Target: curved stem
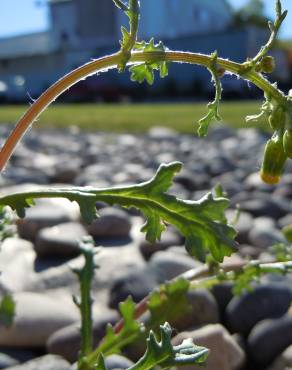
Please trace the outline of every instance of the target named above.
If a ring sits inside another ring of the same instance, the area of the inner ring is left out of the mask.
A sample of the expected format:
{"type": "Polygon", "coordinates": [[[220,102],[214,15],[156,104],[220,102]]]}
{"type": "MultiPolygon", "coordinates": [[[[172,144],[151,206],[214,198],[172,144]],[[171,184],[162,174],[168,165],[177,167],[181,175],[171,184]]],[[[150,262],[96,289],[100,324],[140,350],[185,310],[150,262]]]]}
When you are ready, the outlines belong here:
{"type": "Polygon", "coordinates": [[[64,92],[79,81],[93,74],[116,67],[119,60],[119,54],[113,54],[113,55],[98,59],[88,63],[74,70],[62,78],[50,87],[37,99],[20,119],[16,126],[2,147],[0,154],[0,172],[4,169],[9,159],[14,151],[17,144],[29,128],[46,108],[52,103],[64,92]]]}
{"type": "MultiPolygon", "coordinates": [[[[0,172],[4,169],[17,144],[31,125],[35,122],[42,112],[64,92],[79,81],[93,74],[102,72],[112,68],[116,68],[121,61],[122,56],[119,52],[112,55],[101,58],[90,62],[74,70],[62,78],[46,90],[32,105],[21,118],[1,149],[0,154],[0,172]]],[[[252,70],[246,72],[242,64],[237,63],[220,58],[217,58],[217,64],[229,72],[237,75],[251,82],[259,88],[270,95],[276,101],[290,112],[292,112],[292,102],[280,91],[260,74],[252,70]]],[[[209,67],[212,58],[211,56],[187,52],[168,51],[164,52],[156,51],[148,52],[134,52],[131,57],[129,64],[148,62],[162,61],[195,64],[207,67],[209,67]]]]}

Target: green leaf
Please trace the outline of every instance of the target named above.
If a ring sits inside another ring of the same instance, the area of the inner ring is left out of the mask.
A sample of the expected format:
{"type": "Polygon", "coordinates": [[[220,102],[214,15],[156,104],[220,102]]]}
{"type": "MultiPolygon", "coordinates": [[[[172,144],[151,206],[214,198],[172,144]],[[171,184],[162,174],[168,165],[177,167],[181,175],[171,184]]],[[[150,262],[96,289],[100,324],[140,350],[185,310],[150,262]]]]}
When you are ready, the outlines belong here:
{"type": "Polygon", "coordinates": [[[176,320],[190,313],[191,308],[188,302],[187,297],[187,293],[190,286],[190,282],[185,279],[181,278],[174,281],[162,285],[156,290],[152,292],[149,298],[148,306],[151,316],[148,326],[153,329],[158,328],[159,324],[164,321],[168,321],[175,326],[176,320]]]}
{"type": "MultiPolygon", "coordinates": [[[[152,85],[154,81],[154,72],[155,70],[159,71],[160,77],[163,78],[168,75],[168,64],[164,61],[156,61],[154,60],[149,62],[132,66],[128,69],[131,73],[131,80],[136,82],[141,83],[145,81],[150,85],[152,85]]],[[[157,52],[164,53],[166,49],[161,41],[156,45],[153,38],[147,44],[145,41],[134,44],[134,50],[139,50],[145,52],[157,52]]]]}
{"type": "Polygon", "coordinates": [[[129,19],[129,31],[124,27],[121,28],[122,34],[122,40],[120,40],[121,49],[120,51],[121,55],[121,59],[118,65],[118,70],[122,73],[125,69],[126,65],[129,60],[131,56],[131,52],[136,42],[139,22],[140,12],[139,0],[129,0],[127,5],[120,0],[113,0],[116,6],[122,10],[123,10],[126,15],[129,19]]]}
{"type": "Polygon", "coordinates": [[[122,37],[122,41],[121,39],[120,44],[122,48],[126,46],[130,42],[131,36],[128,31],[124,26],[121,27],[122,37]]]}
{"type": "Polygon", "coordinates": [[[259,280],[262,274],[259,264],[255,263],[246,266],[243,270],[243,271],[236,275],[236,279],[234,280],[233,293],[236,295],[241,295],[245,292],[251,292],[253,289],[253,284],[257,282],[259,282],[259,280]]]}
{"type": "Polygon", "coordinates": [[[5,326],[8,327],[10,327],[13,323],[14,318],[15,314],[15,303],[11,295],[8,294],[3,297],[1,302],[0,305],[0,323],[5,326]]]}
{"type": "MultiPolygon", "coordinates": [[[[292,261],[292,246],[290,243],[289,245],[282,243],[277,243],[270,248],[272,253],[276,258],[276,261],[281,262],[285,262],[292,261]]],[[[285,228],[290,228],[289,232],[289,240],[291,237],[291,233],[290,235],[291,229],[291,225],[290,225],[285,228]]],[[[284,233],[284,235],[287,239],[287,234],[284,233]]],[[[291,242],[290,239],[289,242],[291,242]]]]}
{"type": "Polygon", "coordinates": [[[104,358],[102,354],[101,353],[98,357],[97,362],[94,367],[94,370],[106,370],[106,367],[104,358]]]}
{"type": "Polygon", "coordinates": [[[218,56],[217,52],[214,52],[211,57],[211,63],[208,69],[212,76],[212,81],[215,87],[215,100],[207,105],[208,111],[206,115],[201,119],[199,121],[198,135],[201,137],[207,136],[208,132],[209,126],[213,120],[221,121],[222,119],[219,113],[219,106],[222,96],[222,87],[219,74],[218,72],[217,63],[218,56]]]}
{"type": "Polygon", "coordinates": [[[185,340],[180,346],[173,346],[171,342],[172,329],[168,323],[166,323],[162,326],[160,326],[160,342],[156,337],[153,331],[150,331],[147,341],[147,348],[143,357],[128,370],[147,370],[158,366],[163,369],[187,365],[201,365],[205,363],[209,352],[208,349],[194,345],[191,340],[185,340]]]}
{"type": "Polygon", "coordinates": [[[10,195],[0,198],[0,205],[7,205],[16,210],[19,204],[23,206],[30,206],[29,200],[41,197],[60,197],[75,201],[79,204],[82,214],[86,221],[90,221],[95,215],[95,204],[98,200],[112,205],[117,204],[126,208],[134,207],[144,214],[146,221],[141,230],[146,233],[147,240],[151,242],[159,240],[165,224],[171,224],[176,227],[185,238],[187,252],[205,262],[206,255],[210,253],[216,261],[222,262],[225,256],[230,256],[236,249],[236,244],[234,240],[236,233],[233,226],[226,224],[225,211],[230,202],[225,197],[214,197],[211,192],[198,201],[185,201],[167,193],[171,185],[175,174],[181,170],[182,164],[178,162],[161,165],[152,179],[139,185],[114,188],[97,189],[91,188],[76,188],[54,189],[10,195]]]}
{"type": "Polygon", "coordinates": [[[94,199],[96,198],[91,195],[87,196],[82,195],[79,199],[78,202],[80,210],[81,215],[85,223],[90,224],[96,219],[98,218],[98,216],[96,206],[94,199]]]}
{"type": "Polygon", "coordinates": [[[166,230],[166,226],[160,218],[159,215],[153,214],[152,213],[151,209],[147,210],[145,207],[144,214],[147,219],[146,223],[142,226],[141,231],[146,233],[146,238],[150,243],[154,244],[157,240],[161,240],[161,236],[162,232],[166,230]]]}
{"type": "Polygon", "coordinates": [[[113,0],[114,3],[117,7],[125,12],[128,10],[128,6],[123,2],[120,0],[113,0]]]}
{"type": "Polygon", "coordinates": [[[2,242],[6,239],[10,237],[16,236],[17,234],[13,218],[13,216],[8,208],[3,206],[0,206],[0,242],[2,242]]]}
{"type": "Polygon", "coordinates": [[[143,325],[139,323],[135,320],[135,304],[130,296],[127,300],[119,305],[121,315],[124,321],[124,324],[122,329],[119,333],[115,333],[114,328],[110,325],[108,325],[106,334],[102,342],[93,354],[89,357],[91,362],[101,353],[104,355],[109,355],[115,353],[119,353],[121,348],[130,343],[142,333],[144,329],[143,325]]]}
{"type": "Polygon", "coordinates": [[[149,85],[152,85],[154,81],[154,75],[153,68],[148,64],[141,64],[139,65],[135,65],[130,67],[129,69],[131,73],[131,80],[140,83],[144,82],[145,79],[149,85]]]}

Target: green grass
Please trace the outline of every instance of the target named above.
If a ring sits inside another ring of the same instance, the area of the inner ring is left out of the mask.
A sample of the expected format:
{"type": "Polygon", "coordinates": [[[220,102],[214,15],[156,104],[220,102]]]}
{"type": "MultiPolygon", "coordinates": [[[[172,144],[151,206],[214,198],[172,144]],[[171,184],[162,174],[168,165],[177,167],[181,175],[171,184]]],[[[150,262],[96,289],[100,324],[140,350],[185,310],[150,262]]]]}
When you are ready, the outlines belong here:
{"type": "MultiPolygon", "coordinates": [[[[53,127],[64,128],[70,126],[77,126],[85,130],[96,130],[122,132],[146,132],[151,126],[166,126],[177,130],[183,133],[195,133],[195,124],[206,112],[206,104],[202,103],[186,104],[173,103],[164,104],[76,104],[54,105],[47,110],[33,127],[53,127]]],[[[251,124],[245,124],[244,116],[258,113],[260,104],[257,102],[227,102],[221,104],[221,115],[226,123],[231,126],[236,128],[252,126],[251,124]]],[[[23,106],[0,106],[0,123],[15,123],[24,112],[27,107],[23,106]]],[[[265,126],[260,123],[259,128],[265,126]]]]}

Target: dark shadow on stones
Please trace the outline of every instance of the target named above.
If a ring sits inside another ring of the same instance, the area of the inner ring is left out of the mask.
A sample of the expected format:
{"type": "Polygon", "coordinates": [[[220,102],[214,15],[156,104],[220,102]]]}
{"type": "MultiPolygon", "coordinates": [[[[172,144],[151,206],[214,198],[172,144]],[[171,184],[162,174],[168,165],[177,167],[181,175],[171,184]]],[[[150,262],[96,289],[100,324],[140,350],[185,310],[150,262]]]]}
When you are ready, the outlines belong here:
{"type": "Polygon", "coordinates": [[[122,246],[120,247],[126,246],[134,241],[133,240],[131,237],[124,237],[122,238],[94,238],[94,240],[97,246],[108,247],[115,247],[122,246]]]}
{"type": "Polygon", "coordinates": [[[34,262],[34,271],[38,273],[39,273],[46,270],[50,268],[58,267],[69,262],[70,260],[74,258],[75,257],[69,258],[65,258],[57,257],[59,258],[53,257],[48,257],[44,258],[40,257],[37,257],[34,262]]]}

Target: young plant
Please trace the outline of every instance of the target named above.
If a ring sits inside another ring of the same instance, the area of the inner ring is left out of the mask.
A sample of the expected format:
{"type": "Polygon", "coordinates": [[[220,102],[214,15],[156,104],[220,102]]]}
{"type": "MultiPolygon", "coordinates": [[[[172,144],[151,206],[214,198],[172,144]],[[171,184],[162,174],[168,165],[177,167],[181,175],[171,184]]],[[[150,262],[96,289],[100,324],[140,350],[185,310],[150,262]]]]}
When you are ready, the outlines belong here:
{"type": "MultiPolygon", "coordinates": [[[[7,205],[16,211],[19,217],[25,217],[25,209],[34,205],[34,200],[41,198],[65,198],[79,205],[81,214],[85,222],[90,223],[97,217],[96,202],[101,201],[110,205],[117,204],[125,208],[133,207],[141,211],[146,220],[141,230],[146,233],[146,239],[151,242],[157,241],[168,224],[175,226],[186,239],[185,247],[189,254],[208,264],[205,268],[193,271],[162,286],[152,293],[136,306],[130,299],[120,305],[122,320],[113,328],[109,326],[105,337],[96,350],[92,345],[92,326],[90,289],[95,267],[94,260],[95,249],[91,240],[86,240],[81,243],[81,251],[85,259],[85,266],[76,272],[80,283],[81,299],[73,299],[81,311],[81,330],[82,342],[78,366],[78,370],[93,370],[106,368],[103,356],[117,352],[124,346],[149,331],[146,354],[130,369],[150,369],[156,366],[164,368],[189,364],[201,364],[205,361],[208,351],[187,341],[175,348],[171,343],[171,329],[169,324],[159,325],[165,321],[173,320],[188,309],[185,297],[187,291],[199,287],[208,288],[225,280],[236,281],[235,293],[250,289],[252,281],[269,272],[287,273],[292,270],[291,261],[286,260],[272,264],[265,264],[254,262],[240,266],[237,271],[227,271],[219,267],[225,256],[229,256],[236,251],[237,244],[234,240],[236,233],[233,225],[228,223],[224,213],[229,204],[220,187],[208,194],[199,201],[182,200],[168,193],[175,174],[181,170],[182,164],[177,162],[162,164],[153,178],[139,185],[101,189],[76,187],[63,189],[51,189],[20,193],[0,197],[1,213],[7,205]],[[148,309],[151,320],[144,326],[136,320],[148,309]],[[155,335],[160,330],[160,341],[155,335]]],[[[221,78],[226,72],[234,74],[252,83],[264,92],[265,100],[258,116],[249,116],[246,120],[256,120],[262,116],[266,117],[274,133],[266,146],[261,173],[262,180],[270,184],[275,184],[280,180],[286,160],[292,156],[292,101],[291,94],[286,95],[266,79],[265,75],[273,71],[275,64],[274,58],[268,55],[274,43],[281,25],[287,15],[287,11],[282,11],[281,0],[276,0],[276,21],[269,23],[271,37],[254,58],[241,63],[220,58],[216,52],[210,55],[205,55],[188,52],[168,50],[162,42],[156,43],[152,39],[148,42],[137,40],[140,12],[139,0],[130,0],[126,3],[121,0],[113,0],[116,6],[129,17],[129,29],[122,27],[121,47],[118,52],[92,61],[74,70],[62,78],[49,88],[36,100],[22,117],[0,151],[0,169],[3,170],[21,138],[44,110],[59,96],[71,86],[88,76],[115,68],[122,72],[129,66],[132,81],[154,83],[154,71],[159,71],[161,78],[168,76],[168,63],[180,63],[197,64],[205,67],[210,71],[215,88],[215,100],[207,105],[207,113],[199,122],[198,134],[206,137],[210,123],[214,120],[220,120],[219,106],[222,93],[221,78]]],[[[14,312],[12,299],[8,297],[0,307],[7,315],[9,321],[14,312]]],[[[5,218],[1,228],[5,230],[5,218]]]]}

